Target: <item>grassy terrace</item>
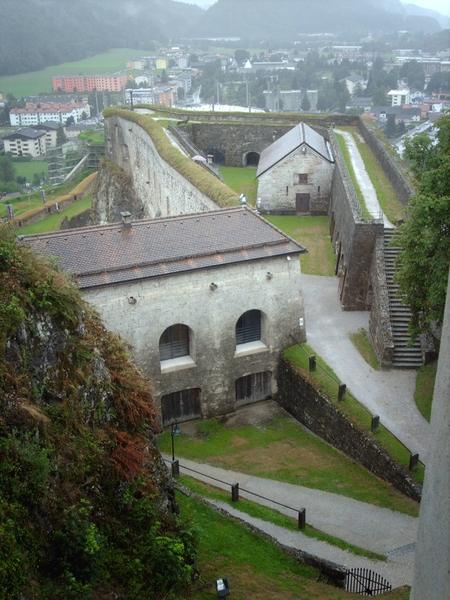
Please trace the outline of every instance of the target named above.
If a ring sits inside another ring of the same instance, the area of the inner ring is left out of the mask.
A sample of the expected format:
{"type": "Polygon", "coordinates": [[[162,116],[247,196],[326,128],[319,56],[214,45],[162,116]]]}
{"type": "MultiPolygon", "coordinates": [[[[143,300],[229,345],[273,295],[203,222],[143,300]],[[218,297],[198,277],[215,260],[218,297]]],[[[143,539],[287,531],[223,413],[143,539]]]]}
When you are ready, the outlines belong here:
{"type": "MultiPolygon", "coordinates": [[[[335,406],[352,422],[363,430],[368,436],[373,436],[383,449],[389,453],[398,463],[408,468],[410,456],[409,451],[381,424],[378,433],[374,434],[370,433],[372,414],[348,394],[343,402],[338,402],[338,384],[334,381],[321,369],[310,374],[308,355],[298,346],[294,346],[285,351],[285,358],[295,366],[306,377],[318,383],[321,389],[335,406]]],[[[316,356],[316,361],[339,382],[339,379],[329,366],[307,344],[301,346],[311,355],[316,356]]],[[[424,472],[424,466],[420,463],[417,471],[410,474],[418,482],[423,484],[424,472]]]]}
{"type": "Polygon", "coordinates": [[[405,209],[398,199],[394,190],[384,172],[369,147],[362,139],[356,128],[350,127],[341,127],[341,129],[351,134],[358,150],[364,162],[365,167],[376,193],[381,208],[389,220],[394,224],[399,220],[406,218],[405,209]]]}
{"type": "MultiPolygon", "coordinates": [[[[303,486],[339,494],[376,505],[416,516],[418,512],[418,505],[386,483],[382,481],[309,432],[290,417],[279,417],[261,427],[247,425],[236,428],[226,426],[225,420],[215,419],[196,423],[194,434],[183,433],[177,437],[176,446],[177,455],[182,461],[183,457],[215,466],[264,478],[303,486]]],[[[171,431],[158,435],[158,448],[165,453],[171,453],[171,431]]]]}
{"type": "Polygon", "coordinates": [[[89,209],[92,203],[92,194],[88,194],[84,199],[80,200],[69,207],[51,215],[40,221],[22,228],[18,229],[18,233],[22,235],[27,235],[51,232],[52,231],[56,231],[60,229],[62,221],[66,218],[71,218],[89,209]]]}
{"type": "MultiPolygon", "coordinates": [[[[200,534],[198,561],[200,576],[189,595],[182,596],[187,600],[210,600],[217,597],[214,582],[218,577],[228,577],[232,599],[241,600],[298,600],[299,598],[313,600],[350,600],[362,597],[356,594],[346,592],[320,582],[318,571],[310,567],[299,564],[297,560],[285,554],[269,540],[249,530],[233,519],[227,518],[200,502],[177,491],[176,499],[179,504],[182,518],[195,524],[200,534]]],[[[403,587],[379,596],[381,600],[407,600],[409,596],[409,587],[403,587]]]]}
{"type": "Polygon", "coordinates": [[[335,135],[340,149],[348,170],[357,198],[361,208],[363,219],[371,219],[373,218],[367,209],[364,198],[364,196],[359,185],[353,165],[348,147],[346,142],[344,136],[340,134],[335,132],[335,135]]]}

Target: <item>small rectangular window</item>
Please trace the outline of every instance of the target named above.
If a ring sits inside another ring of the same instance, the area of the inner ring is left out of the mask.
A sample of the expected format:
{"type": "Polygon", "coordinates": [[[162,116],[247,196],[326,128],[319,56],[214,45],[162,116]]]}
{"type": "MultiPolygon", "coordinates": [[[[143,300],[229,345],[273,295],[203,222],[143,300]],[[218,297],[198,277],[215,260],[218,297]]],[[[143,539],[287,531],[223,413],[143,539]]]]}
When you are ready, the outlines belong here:
{"type": "Polygon", "coordinates": [[[301,184],[307,184],[308,182],[308,174],[306,173],[302,173],[298,175],[298,183],[301,184]]]}

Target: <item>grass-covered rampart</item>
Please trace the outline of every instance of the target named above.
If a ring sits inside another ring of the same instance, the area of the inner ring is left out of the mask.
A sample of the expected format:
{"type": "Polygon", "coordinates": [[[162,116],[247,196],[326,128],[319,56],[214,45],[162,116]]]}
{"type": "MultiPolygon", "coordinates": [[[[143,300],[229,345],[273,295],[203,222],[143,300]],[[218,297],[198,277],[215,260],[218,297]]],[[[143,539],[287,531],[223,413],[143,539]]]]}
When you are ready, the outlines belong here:
{"type": "Polygon", "coordinates": [[[134,122],[141,127],[149,136],[162,160],[163,160],[176,170],[186,179],[219,206],[224,208],[239,205],[237,194],[226,185],[211,175],[193,161],[180,153],[178,149],[174,148],[165,134],[164,129],[160,122],[154,119],[152,115],[142,114],[119,108],[109,108],[104,111],[104,118],[116,117],[134,122]]]}

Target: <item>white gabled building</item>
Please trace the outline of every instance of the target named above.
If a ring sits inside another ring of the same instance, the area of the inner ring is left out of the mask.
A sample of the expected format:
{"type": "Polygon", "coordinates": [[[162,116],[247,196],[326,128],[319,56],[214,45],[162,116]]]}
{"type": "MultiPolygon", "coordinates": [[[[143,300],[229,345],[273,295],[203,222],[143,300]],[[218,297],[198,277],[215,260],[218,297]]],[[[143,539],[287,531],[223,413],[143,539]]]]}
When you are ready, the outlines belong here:
{"type": "Polygon", "coordinates": [[[9,117],[11,126],[29,127],[50,121],[56,121],[64,124],[69,117],[73,117],[76,123],[83,119],[83,112],[87,118],[90,116],[90,105],[86,102],[81,103],[27,103],[25,108],[19,108],[11,109],[9,117]]]}

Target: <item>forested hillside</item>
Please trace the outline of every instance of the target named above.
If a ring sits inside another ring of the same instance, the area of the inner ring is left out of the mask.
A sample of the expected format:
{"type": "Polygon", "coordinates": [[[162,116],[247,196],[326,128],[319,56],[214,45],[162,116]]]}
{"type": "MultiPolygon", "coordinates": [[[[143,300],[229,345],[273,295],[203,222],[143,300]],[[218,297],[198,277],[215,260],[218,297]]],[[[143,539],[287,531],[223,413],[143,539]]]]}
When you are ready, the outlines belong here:
{"type": "Polygon", "coordinates": [[[45,67],[84,58],[115,48],[151,49],[152,43],[162,44],[179,43],[188,38],[223,36],[236,37],[259,44],[262,40],[295,41],[301,33],[325,32],[347,34],[354,40],[376,30],[387,32],[402,30],[432,32],[440,29],[438,22],[431,17],[410,15],[400,0],[385,1],[375,0],[219,0],[207,12],[192,4],[170,0],[134,0],[127,2],[102,0],[2,0],[2,12],[0,24],[0,76],[39,70],[45,67]]]}
{"type": "Polygon", "coordinates": [[[322,32],[351,34],[351,39],[355,39],[355,35],[377,30],[386,32],[402,30],[421,31],[433,31],[441,28],[436,21],[429,17],[420,17],[408,15],[400,1],[384,2],[377,0],[282,0],[278,2],[271,0],[218,0],[203,16],[190,33],[200,36],[240,36],[246,38],[252,38],[264,36],[273,39],[293,39],[301,33],[315,33],[322,32]]]}
{"type": "Polygon", "coordinates": [[[39,70],[47,66],[78,60],[116,47],[149,48],[152,41],[167,43],[170,38],[177,39],[202,15],[203,10],[196,6],[170,0],[136,0],[132,3],[114,2],[107,0],[71,0],[65,3],[58,0],[2,0],[2,14],[0,24],[0,76],[39,70]]]}

